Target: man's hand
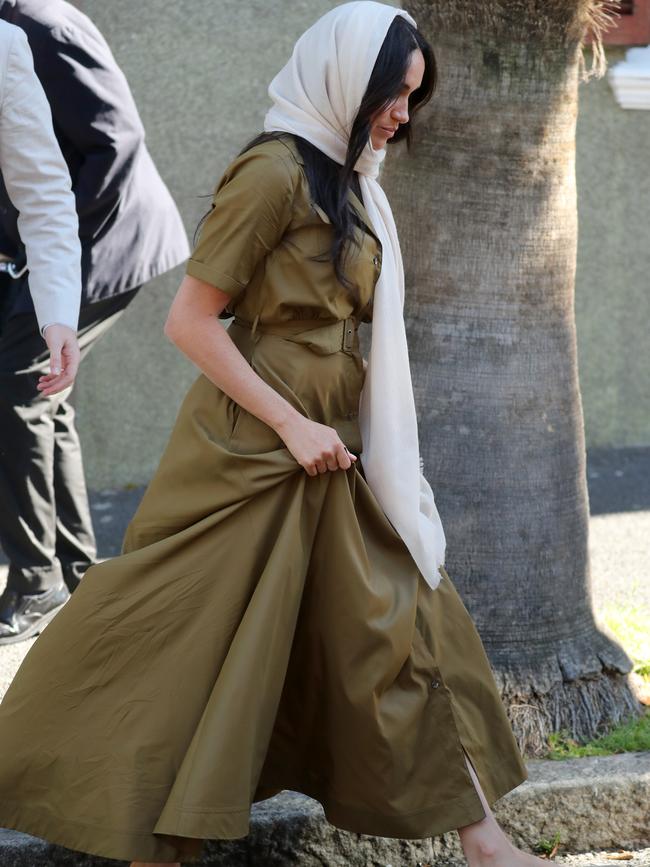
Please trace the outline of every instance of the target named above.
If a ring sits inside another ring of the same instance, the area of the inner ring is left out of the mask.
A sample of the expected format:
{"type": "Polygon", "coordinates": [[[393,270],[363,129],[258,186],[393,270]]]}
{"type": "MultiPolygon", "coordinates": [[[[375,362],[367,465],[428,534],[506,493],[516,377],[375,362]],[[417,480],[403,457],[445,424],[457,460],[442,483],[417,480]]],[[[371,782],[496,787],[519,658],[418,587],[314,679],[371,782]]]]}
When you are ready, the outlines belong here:
{"type": "Polygon", "coordinates": [[[50,351],[50,373],[39,377],[38,390],[43,394],[48,396],[58,393],[73,384],[79,366],[80,352],[75,331],[67,325],[53,324],[45,328],[44,337],[50,351]]]}

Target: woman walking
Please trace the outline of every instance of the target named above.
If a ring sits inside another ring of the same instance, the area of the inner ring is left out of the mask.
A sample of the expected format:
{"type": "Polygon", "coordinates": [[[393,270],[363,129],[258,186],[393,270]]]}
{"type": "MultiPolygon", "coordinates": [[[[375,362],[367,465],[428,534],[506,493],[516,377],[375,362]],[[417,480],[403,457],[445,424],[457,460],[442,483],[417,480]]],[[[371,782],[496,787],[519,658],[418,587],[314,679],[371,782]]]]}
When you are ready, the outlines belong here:
{"type": "Polygon", "coordinates": [[[458,828],[470,867],[542,863],[513,847],[496,823],[488,806],[527,777],[476,629],[444,569],[445,538],[430,488],[420,472],[416,422],[403,321],[403,272],[394,220],[376,176],[388,142],[411,136],[410,116],[430,98],[435,82],[435,57],[408,14],[390,6],[364,0],[335,7],[301,36],[288,63],[272,82],[265,131],[232,162],[221,180],[167,321],[166,334],[202,371],[183,402],[165,453],[126,534],[122,556],[90,568],[76,592],[31,648],[0,708],[0,822],[78,850],[153,865],[197,860],[205,838],[232,839],[248,834],[251,804],[288,788],[319,799],[330,822],[343,829],[385,837],[424,838],[458,828]],[[359,321],[372,322],[372,344],[366,369],[357,338],[359,321]],[[217,319],[235,316],[227,332],[217,319]]]}

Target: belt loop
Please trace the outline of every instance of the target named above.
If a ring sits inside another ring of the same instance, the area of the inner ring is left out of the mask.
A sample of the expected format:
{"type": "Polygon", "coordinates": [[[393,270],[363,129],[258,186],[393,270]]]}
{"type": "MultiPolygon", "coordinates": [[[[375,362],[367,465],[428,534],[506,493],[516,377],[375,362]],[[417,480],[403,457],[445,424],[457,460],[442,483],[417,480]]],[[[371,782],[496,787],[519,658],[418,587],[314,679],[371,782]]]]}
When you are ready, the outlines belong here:
{"type": "Polygon", "coordinates": [[[260,315],[259,311],[255,317],[251,330],[251,336],[253,336],[255,332],[260,316],[260,315]]]}

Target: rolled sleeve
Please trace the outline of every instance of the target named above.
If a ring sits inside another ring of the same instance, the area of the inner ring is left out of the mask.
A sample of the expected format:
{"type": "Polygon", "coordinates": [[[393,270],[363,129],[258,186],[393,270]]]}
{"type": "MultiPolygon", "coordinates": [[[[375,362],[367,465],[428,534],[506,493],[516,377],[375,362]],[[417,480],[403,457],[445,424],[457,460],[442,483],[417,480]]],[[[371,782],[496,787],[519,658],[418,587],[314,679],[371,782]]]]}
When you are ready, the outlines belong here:
{"type": "Polygon", "coordinates": [[[297,166],[293,165],[283,156],[268,153],[261,149],[252,148],[233,162],[222,178],[215,192],[211,210],[202,224],[198,241],[186,266],[186,273],[210,284],[235,297],[245,290],[263,260],[280,242],[291,221],[297,166]]]}

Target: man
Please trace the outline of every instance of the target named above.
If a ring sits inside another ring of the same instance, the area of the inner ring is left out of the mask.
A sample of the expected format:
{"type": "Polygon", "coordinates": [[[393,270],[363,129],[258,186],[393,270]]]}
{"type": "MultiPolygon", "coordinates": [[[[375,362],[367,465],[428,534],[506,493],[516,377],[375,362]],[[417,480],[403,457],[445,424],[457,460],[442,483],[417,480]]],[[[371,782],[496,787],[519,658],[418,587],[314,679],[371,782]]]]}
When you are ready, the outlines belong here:
{"type": "MultiPolygon", "coordinates": [[[[144,282],[184,261],[190,253],[180,216],[146,149],[142,124],[125,78],[98,30],[87,17],[63,0],[0,0],[0,17],[25,31],[34,57],[35,68],[51,107],[55,133],[72,177],[81,241],[82,291],[78,338],[82,356],[123,312],[144,282]]],[[[17,642],[38,633],[53,610],[57,611],[97,556],[84,478],[80,446],[68,392],[43,396],[37,377],[45,371],[46,359],[26,280],[14,281],[0,336],[0,540],[10,562],[7,587],[0,601],[0,644],[17,642]]],[[[0,184],[0,251],[20,262],[23,250],[15,210],[0,184]]]]}

